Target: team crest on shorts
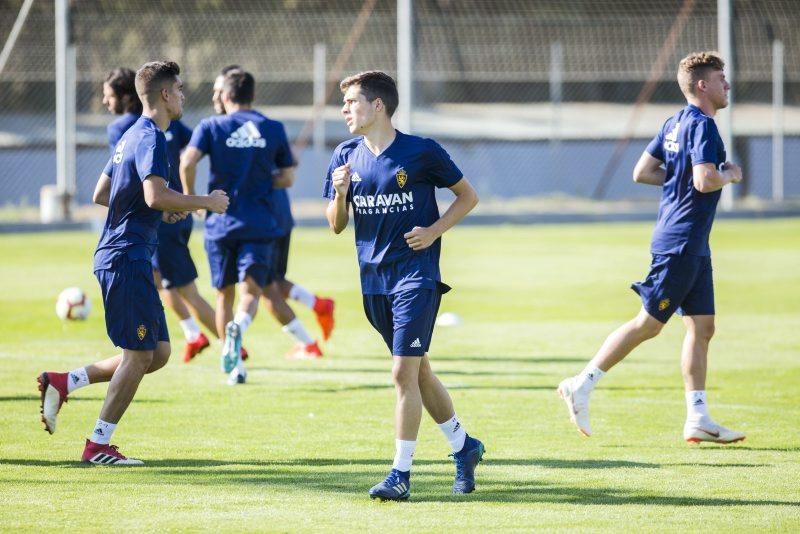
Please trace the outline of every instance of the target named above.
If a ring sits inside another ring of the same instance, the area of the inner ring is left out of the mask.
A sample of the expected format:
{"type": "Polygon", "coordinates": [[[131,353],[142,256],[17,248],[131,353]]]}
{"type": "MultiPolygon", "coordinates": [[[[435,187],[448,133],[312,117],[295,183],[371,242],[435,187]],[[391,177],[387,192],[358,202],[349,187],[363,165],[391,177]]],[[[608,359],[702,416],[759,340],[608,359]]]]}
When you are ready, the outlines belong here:
{"type": "Polygon", "coordinates": [[[665,298],[660,301],[658,307],[659,311],[662,311],[668,308],[670,304],[670,300],[669,298],[665,298]]]}
{"type": "Polygon", "coordinates": [[[402,168],[401,168],[397,171],[396,175],[396,179],[398,184],[400,188],[403,188],[407,182],[407,172],[402,168]]]}
{"type": "Polygon", "coordinates": [[[147,332],[147,331],[146,327],[142,324],[140,324],[137,329],[137,335],[140,341],[143,340],[147,332]]]}

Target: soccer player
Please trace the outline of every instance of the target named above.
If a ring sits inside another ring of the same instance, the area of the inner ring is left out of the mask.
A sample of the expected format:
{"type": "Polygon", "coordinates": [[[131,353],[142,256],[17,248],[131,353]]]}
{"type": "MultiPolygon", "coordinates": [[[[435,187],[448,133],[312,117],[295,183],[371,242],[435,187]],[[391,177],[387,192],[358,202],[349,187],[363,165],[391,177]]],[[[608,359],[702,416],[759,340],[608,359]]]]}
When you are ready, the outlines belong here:
{"type": "MultiPolygon", "coordinates": [[[[292,359],[308,359],[321,357],[322,353],[317,342],[313,339],[286,301],[288,297],[306,306],[314,312],[321,329],[324,341],[329,339],[334,326],[334,300],[327,298],[319,297],[304,287],[286,278],[291,235],[294,224],[287,189],[275,189],[271,197],[270,208],[278,223],[283,235],[276,240],[277,253],[274,262],[273,282],[263,289],[263,300],[271,314],[283,327],[283,331],[292,336],[298,343],[287,356],[292,359]]],[[[242,68],[237,65],[230,65],[223,68],[215,80],[213,88],[212,102],[216,114],[226,114],[221,99],[225,73],[242,68]]]]}
{"type": "Polygon", "coordinates": [[[595,356],[581,373],[560,383],[558,393],[566,402],[570,417],[582,434],[591,435],[588,404],[591,392],[600,379],[642,342],[658,335],[673,313],[681,313],[686,330],[681,360],[687,410],[683,438],[690,443],[703,442],[731,443],[745,439],[745,434],[718,425],[707,412],[706,379],[708,346],[715,329],[714,319],[715,311],[709,237],[722,187],[742,181],[742,172],[739,166],[726,160],[725,148],[713,118],[718,110],[727,107],[729,85],[725,78],[723,60],[713,52],[691,53],[680,61],[677,80],[687,101],[687,106],[667,120],[640,158],[633,171],[634,182],[663,187],[658,217],[651,243],[652,262],[646,279],[631,286],[642,299],[642,307],[637,316],[610,334],[595,356]]]}
{"type": "Polygon", "coordinates": [[[179,66],[173,62],[151,62],[143,65],[135,75],[136,88],[143,105],[143,114],[122,136],[98,181],[93,198],[95,203],[109,207],[106,223],[94,256],[94,270],[103,294],[107,332],[113,343],[122,349],[122,354],[83,368],[69,374],[43,373],[39,377],[42,406],[42,419],[48,432],[54,432],[57,412],[75,386],[110,380],[107,395],[90,439],[86,440],[82,461],[101,465],[141,465],[143,461],[125,457],[110,441],[118,423],[130,404],[143,376],[164,366],[171,353],[165,317],[152,274],[151,259],[157,244],[157,227],[162,220],[173,223],[187,216],[188,211],[205,209],[218,213],[224,212],[229,202],[226,192],[217,190],[206,196],[186,196],[168,188],[169,164],[164,132],[172,121],[181,117],[184,98],[179,66]]]}
{"type": "Polygon", "coordinates": [[[441,297],[450,287],[441,282],[439,266],[441,235],[461,220],[479,202],[476,192],[442,147],[435,141],[401,133],[392,126],[391,118],[398,105],[398,94],[395,82],[388,74],[369,70],[344,79],[339,85],[344,95],[342,112],[349,131],[360,136],[339,145],[332,155],[323,194],[330,200],[326,213],[331,229],[338,235],[348,226],[350,204],[354,213],[356,249],[360,268],[364,310],[370,323],[380,333],[393,357],[392,375],[396,391],[395,423],[396,453],[391,470],[385,480],[371,488],[369,496],[383,500],[406,500],[410,495],[410,473],[423,405],[451,444],[456,470],[453,493],[471,493],[475,487],[474,471],[484,452],[483,443],[467,434],[455,413],[449,393],[432,371],[427,354],[441,297]],[[440,219],[435,193],[437,187],[447,187],[456,195],[455,200],[440,219]]]}
{"type": "MultiPolygon", "coordinates": [[[[178,318],[186,340],[183,357],[183,362],[188,362],[209,345],[209,340],[202,332],[189,310],[211,331],[216,333],[213,309],[198,292],[195,282],[197,272],[189,251],[188,244],[192,228],[192,219],[188,217],[174,224],[160,225],[157,250],[153,257],[154,277],[163,301],[171,308],[178,318]]],[[[110,72],[103,85],[103,102],[110,112],[121,116],[106,127],[109,144],[112,156],[118,142],[127,129],[136,122],[141,114],[142,106],[135,87],[135,72],[126,68],[115,68],[110,72]]],[[[179,175],[179,158],[181,150],[187,145],[191,136],[191,130],[180,119],[171,122],[165,134],[170,165],[169,188],[182,193],[179,175]]]]}
{"type": "Polygon", "coordinates": [[[181,178],[187,192],[194,191],[197,164],[207,153],[210,157],[210,172],[209,187],[225,189],[231,197],[230,209],[224,214],[208,213],[205,226],[205,245],[209,260],[213,286],[217,289],[216,324],[219,335],[225,339],[221,358],[223,370],[229,374],[230,385],[245,383],[246,373],[241,356],[241,339],[255,316],[262,289],[270,283],[275,255],[275,240],[282,233],[270,210],[270,199],[274,188],[289,187],[294,181],[294,162],[283,125],[252,109],[255,82],[251,74],[240,69],[233,69],[224,74],[219,98],[226,114],[205,119],[197,126],[181,159],[181,178]],[[233,310],[237,282],[241,294],[235,316],[233,310]]]}

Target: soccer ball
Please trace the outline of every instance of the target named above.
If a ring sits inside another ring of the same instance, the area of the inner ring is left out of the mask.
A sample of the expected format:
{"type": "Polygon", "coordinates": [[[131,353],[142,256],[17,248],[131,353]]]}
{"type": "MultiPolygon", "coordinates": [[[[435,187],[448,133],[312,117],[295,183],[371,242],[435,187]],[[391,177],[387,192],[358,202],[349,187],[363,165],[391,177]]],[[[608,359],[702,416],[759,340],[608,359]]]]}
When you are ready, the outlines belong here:
{"type": "Polygon", "coordinates": [[[63,290],[59,295],[56,304],[56,315],[63,320],[85,320],[88,316],[91,310],[91,304],[89,298],[80,288],[72,287],[63,290]]]}

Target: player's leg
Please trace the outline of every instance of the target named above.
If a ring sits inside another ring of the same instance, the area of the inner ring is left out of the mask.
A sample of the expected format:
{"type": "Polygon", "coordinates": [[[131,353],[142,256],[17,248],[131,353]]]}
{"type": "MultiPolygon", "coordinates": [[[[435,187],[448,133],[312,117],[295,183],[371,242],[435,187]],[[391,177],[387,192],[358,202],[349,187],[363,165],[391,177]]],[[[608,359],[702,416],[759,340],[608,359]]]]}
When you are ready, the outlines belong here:
{"type": "Polygon", "coordinates": [[[153,281],[152,274],[146,261],[123,262],[115,271],[106,271],[97,274],[103,289],[107,328],[109,336],[114,344],[123,348],[122,360],[111,378],[105,400],[91,438],[87,440],[81,461],[92,463],[108,465],[141,465],[141,461],[127,458],[109,443],[117,425],[133,399],[143,376],[150,370],[162,367],[169,358],[170,350],[169,338],[163,308],[153,281]]]}
{"type": "Polygon", "coordinates": [[[262,296],[264,304],[269,312],[282,326],[282,330],[296,341],[295,347],[287,355],[287,359],[312,359],[322,357],[322,352],[317,343],[308,332],[302,322],[294,313],[281,292],[280,281],[274,281],[265,288],[262,296]]]}
{"type": "Polygon", "coordinates": [[[193,316],[198,319],[203,326],[216,335],[217,331],[215,319],[215,310],[203,297],[199,292],[195,282],[191,281],[190,283],[181,286],[176,289],[183,299],[193,316]]]}
{"type": "Polygon", "coordinates": [[[162,278],[160,271],[154,269],[153,273],[156,285],[159,289],[159,293],[163,302],[176,316],[179,320],[179,325],[184,335],[185,341],[183,362],[188,362],[201,351],[209,346],[209,342],[192,315],[177,287],[175,287],[170,279],[162,278]]]}
{"type": "Polygon", "coordinates": [[[697,258],[700,265],[697,281],[680,306],[686,331],[682,348],[681,366],[685,389],[687,416],[683,431],[684,439],[691,443],[706,441],[721,443],[729,443],[745,440],[745,434],[724,427],[716,423],[709,414],[706,393],[707,360],[710,341],[715,332],[715,317],[713,283],[710,258],[697,258]]]}
{"type": "Polygon", "coordinates": [[[420,290],[417,295],[424,301],[418,304],[412,303],[407,312],[407,316],[412,317],[401,329],[396,330],[396,337],[405,338],[405,344],[416,344],[415,339],[420,341],[420,350],[424,350],[420,363],[419,384],[423,405],[439,428],[450,445],[456,469],[453,492],[458,494],[469,493],[475,489],[475,468],[482,459],[485,449],[481,441],[468,435],[465,428],[456,415],[449,392],[433,372],[427,352],[430,345],[441,298],[440,291],[420,290]]]}
{"type": "Polygon", "coordinates": [[[557,389],[558,394],[566,403],[571,421],[575,424],[579,432],[587,437],[591,435],[591,428],[589,414],[589,401],[592,390],[605,373],[622,360],[643,342],[658,335],[690,289],[694,276],[692,272],[686,273],[686,266],[680,257],[658,255],[654,255],[646,281],[631,285],[632,289],[640,295],[642,307],[636,317],[621,326],[609,335],[593,358],[579,374],[561,381],[557,389]]]}
{"type": "MultiPolygon", "coordinates": [[[[318,323],[321,329],[323,339],[328,341],[334,327],[334,301],[329,298],[319,297],[304,287],[286,279],[291,238],[291,232],[276,241],[276,269],[275,278],[279,285],[279,289],[284,299],[292,299],[306,306],[314,312],[318,323]]],[[[313,353],[312,357],[317,356],[313,353]]]]}

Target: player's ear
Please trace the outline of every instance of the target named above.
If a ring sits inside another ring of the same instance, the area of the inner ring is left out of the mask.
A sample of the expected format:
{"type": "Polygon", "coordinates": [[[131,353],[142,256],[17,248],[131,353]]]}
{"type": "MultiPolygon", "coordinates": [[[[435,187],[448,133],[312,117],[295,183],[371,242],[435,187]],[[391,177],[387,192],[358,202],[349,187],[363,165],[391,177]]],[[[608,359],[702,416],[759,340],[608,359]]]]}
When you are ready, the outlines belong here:
{"type": "Polygon", "coordinates": [[[378,111],[385,109],[384,103],[380,97],[377,97],[374,102],[375,102],[375,110],[378,111]]]}

